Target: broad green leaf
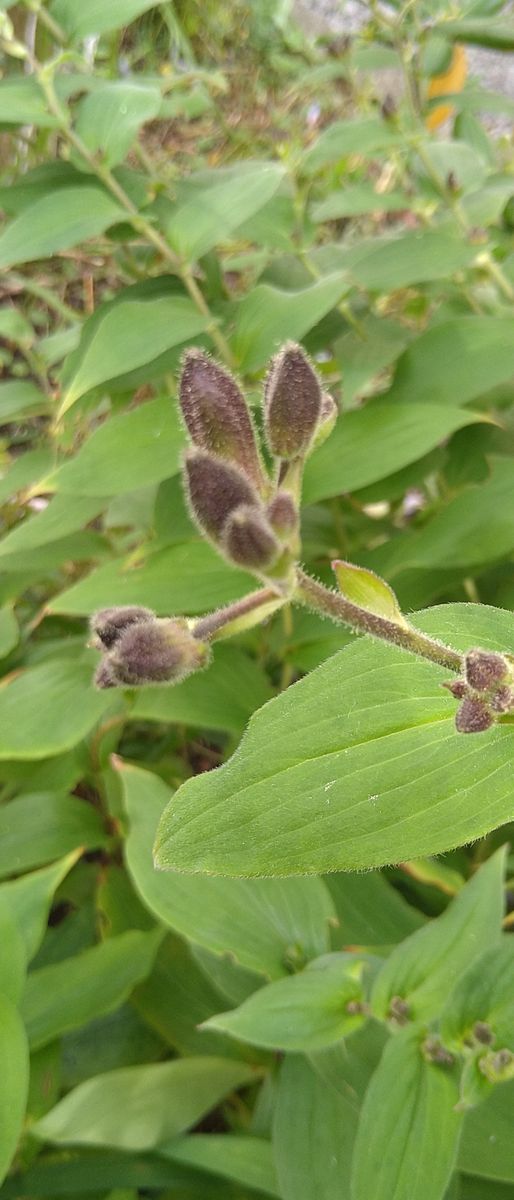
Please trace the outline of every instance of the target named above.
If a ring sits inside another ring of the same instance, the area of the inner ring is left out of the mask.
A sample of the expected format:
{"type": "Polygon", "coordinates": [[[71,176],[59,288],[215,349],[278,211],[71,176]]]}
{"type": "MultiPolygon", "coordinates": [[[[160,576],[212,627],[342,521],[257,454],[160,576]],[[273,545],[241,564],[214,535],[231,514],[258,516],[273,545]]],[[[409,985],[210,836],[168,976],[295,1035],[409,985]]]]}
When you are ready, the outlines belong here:
{"type": "Polygon", "coordinates": [[[345,255],[344,264],[346,269],[357,284],[372,291],[391,290],[440,279],[446,279],[452,274],[472,265],[477,255],[477,248],[464,240],[460,232],[453,233],[431,229],[409,233],[399,237],[369,238],[352,246],[345,255]]]}
{"type": "MultiPolygon", "coordinates": [[[[248,1060],[253,1058],[251,1052],[231,1039],[219,1033],[201,1028],[202,1023],[219,1010],[225,999],[202,969],[187,943],[169,933],[159,950],[152,970],[147,980],[138,986],[131,1001],[148,1026],[182,1055],[190,1054],[213,1055],[248,1060]]],[[[249,974],[231,962],[232,971],[252,980],[255,987],[262,986],[263,976],[249,974]]]]}
{"type": "MultiPolygon", "coordinates": [[[[62,1091],[77,1086],[93,1075],[102,1074],[106,1071],[163,1060],[166,1050],[163,1040],[138,1016],[131,998],[115,1011],[94,1020],[73,1032],[66,1034],[61,1042],[53,1042],[45,1050],[58,1046],[62,1068],[62,1084],[58,1092],[44,1108],[45,1114],[56,1103],[62,1091]]],[[[36,1056],[44,1054],[46,1050],[36,1051],[36,1056]]]]}
{"type": "Polygon", "coordinates": [[[514,334],[511,319],[495,316],[467,316],[436,324],[411,343],[399,360],[393,384],[388,394],[388,400],[407,402],[436,402],[440,404],[464,404],[490,391],[499,384],[510,382],[514,374],[514,334]]]}
{"type": "Polygon", "coordinates": [[[364,874],[334,873],[327,875],[325,881],[335,905],[340,925],[333,936],[334,944],[339,947],[390,945],[400,941],[411,933],[424,922],[421,914],[406,902],[400,893],[377,871],[364,874]]]}
{"type": "Polygon", "coordinates": [[[316,1050],[340,1040],[361,1026],[364,1019],[361,1012],[355,1012],[353,1006],[363,1001],[362,976],[364,964],[352,955],[334,954],[311,962],[305,970],[288,978],[275,981],[253,993],[239,1008],[209,1018],[205,1024],[206,1029],[218,1029],[244,1041],[267,1048],[291,1051],[307,1051],[316,1050]]]}
{"type": "Polygon", "coordinates": [[[155,870],[152,859],[152,846],[160,815],[169,796],[169,790],[160,778],[140,769],[123,764],[120,774],[130,826],[126,847],[127,866],[137,890],[150,910],[160,920],[187,938],[220,954],[230,953],[244,966],[273,978],[286,974],[288,961],[292,957],[302,962],[328,950],[328,923],[333,911],[326,889],[320,880],[278,881],[238,881],[192,878],[180,875],[165,875],[155,870]]]}
{"type": "Polygon", "coordinates": [[[86,6],[81,0],[52,0],[51,13],[72,37],[81,38],[90,35],[100,34],[124,27],[148,10],[156,6],[156,0],[109,0],[107,7],[104,0],[89,0],[86,6]]]}
{"type": "Polygon", "coordinates": [[[259,1078],[256,1072],[245,1064],[219,1058],[199,1057],[117,1070],[93,1077],[68,1094],[54,1109],[32,1127],[33,1134],[43,1140],[61,1144],[103,1145],[134,1151],[155,1147],[178,1135],[194,1125],[228,1093],[259,1078]]]}
{"type": "Polygon", "coordinates": [[[0,994],[0,1058],[2,1065],[0,1084],[0,1181],[4,1179],[13,1158],[22,1129],[28,1088],[29,1060],[26,1034],[20,1017],[10,1000],[0,994]]]}
{"type": "Polygon", "coordinates": [[[0,608],[0,658],[6,657],[18,643],[19,639],[19,627],[15,616],[11,607],[7,605],[0,608]]]}
{"type": "Polygon", "coordinates": [[[341,190],[332,192],[324,199],[313,204],[310,211],[310,216],[315,223],[319,223],[367,213],[397,211],[408,209],[410,201],[407,195],[398,191],[378,193],[371,183],[357,183],[344,186],[341,190]]]}
{"type": "Polygon", "coordinates": [[[341,299],[348,289],[348,283],[345,276],[340,273],[327,276],[298,291],[286,291],[261,282],[242,299],[237,308],[234,334],[232,340],[233,350],[240,370],[244,373],[258,371],[286,339],[302,339],[341,299]]]}
{"type": "Polygon", "coordinates": [[[269,1142],[261,1138],[226,1133],[224,1134],[198,1134],[186,1136],[159,1148],[159,1154],[176,1162],[211,1172],[262,1193],[276,1197],[280,1200],[281,1194],[278,1187],[271,1146],[269,1142]]]}
{"type": "MultiPolygon", "coordinates": [[[[345,409],[352,407],[356,399],[373,387],[372,381],[395,361],[405,348],[411,337],[409,330],[397,322],[385,317],[378,318],[370,315],[361,322],[362,333],[351,329],[334,343],[334,352],[342,373],[345,409]]],[[[411,399],[410,392],[407,399],[411,399]]]]}
{"type": "Polygon", "coordinates": [[[428,168],[429,163],[434,174],[440,179],[445,180],[452,169],[461,192],[468,193],[479,189],[487,178],[488,166],[483,154],[463,141],[455,139],[431,139],[427,138],[423,147],[423,159],[420,159],[420,174],[427,180],[431,190],[440,200],[440,190],[436,188],[428,168]]]}
{"type": "Polygon", "coordinates": [[[6,464],[6,468],[0,479],[0,504],[11,499],[42,477],[53,466],[53,456],[47,447],[42,446],[12,458],[10,464],[6,464]]]}
{"type": "Polygon", "coordinates": [[[0,1194],[3,1200],[18,1200],[24,1191],[32,1196],[63,1197],[84,1196],[84,1188],[96,1195],[110,1194],[110,1200],[120,1200],[119,1189],[124,1187],[152,1191],[169,1190],[184,1189],[188,1200],[226,1200],[216,1186],[210,1191],[208,1177],[152,1153],[129,1153],[112,1150],[97,1150],[92,1154],[87,1148],[84,1152],[67,1150],[66,1157],[50,1158],[41,1155],[26,1171],[11,1176],[4,1184],[0,1194]]]}
{"type": "Polygon", "coordinates": [[[514,1098],[514,1080],[495,1088],[489,1096],[475,1108],[466,1114],[458,1164],[459,1168],[467,1173],[483,1176],[497,1180],[514,1183],[514,1141],[512,1137],[512,1117],[514,1098]]]}
{"type": "MultiPolygon", "coordinates": [[[[57,123],[55,116],[49,113],[44,94],[36,79],[32,76],[26,75],[13,76],[2,79],[0,85],[0,124],[20,126],[24,124],[36,125],[41,128],[54,128],[57,123]]],[[[4,6],[0,3],[0,12],[4,6]]]]}
{"type": "Polygon", "coordinates": [[[452,568],[478,565],[503,558],[510,553],[514,545],[514,516],[511,511],[510,502],[514,480],[514,464],[511,458],[491,459],[491,475],[484,483],[463,489],[455,498],[433,516],[420,531],[402,539],[401,546],[391,544],[388,560],[387,575],[392,576],[395,572],[411,567],[439,567],[452,568]]]}
{"type": "Polygon", "coordinates": [[[53,965],[29,973],[21,1007],[31,1048],[37,1049],[65,1033],[115,1009],[126,999],[136,985],[149,974],[162,934],[160,930],[149,933],[131,930],[53,965]]]}
{"type": "Polygon", "coordinates": [[[0,964],[0,997],[6,999],[18,1006],[25,984],[26,970],[26,955],[24,941],[19,927],[9,905],[5,899],[0,896],[0,943],[1,947],[0,964]]]}
{"type": "Polygon", "coordinates": [[[27,962],[33,958],[44,936],[49,911],[54,893],[77,860],[76,851],[50,866],[23,876],[15,880],[0,884],[0,905],[5,903],[20,931],[24,942],[27,962]]]}
{"type": "MultiPolygon", "coordinates": [[[[454,725],[456,705],[440,685],[448,676],[445,670],[387,645],[362,640],[352,644],[254,715],[237,753],[219,770],[188,780],[175,795],[160,824],[156,852],[160,868],[238,876],[301,874],[335,870],[358,870],[438,853],[468,842],[513,818],[511,781],[512,727],[504,723],[481,735],[458,735],[454,725]]],[[[513,652],[512,614],[484,606],[447,604],[416,615],[415,626],[460,650],[476,646],[513,652]]]]}
{"type": "Polygon", "coordinates": [[[463,973],[475,958],[491,945],[500,946],[501,924],[504,910],[503,881],[505,865],[504,846],[483,865],[449,905],[443,914],[415,932],[397,947],[383,965],[374,985],[371,1000],[373,1012],[381,1019],[387,1019],[393,997],[406,1001],[409,1019],[420,1021],[434,1018],[442,1009],[448,996],[463,973]]]}
{"type": "Polygon", "coordinates": [[[109,496],[133,490],[135,481],[138,487],[147,487],[175,474],[179,466],[179,457],[184,441],[176,407],[167,396],[142,404],[134,409],[111,418],[97,428],[80,448],[77,454],[44,481],[49,490],[82,495],[109,496]]]}
{"type": "Polygon", "coordinates": [[[373,572],[351,563],[335,560],[332,565],[335,573],[338,587],[344,598],[358,607],[395,623],[405,626],[406,622],[400,610],[396,596],[387,583],[373,572]]]}
{"type": "Polygon", "coordinates": [[[206,319],[186,296],[169,294],[151,299],[123,299],[107,308],[104,314],[96,312],[93,335],[84,339],[84,349],[78,348],[75,373],[67,381],[61,402],[60,412],[61,416],[85,393],[113,378],[126,373],[151,361],[168,349],[197,336],[206,328],[206,319]]]}
{"type": "Polygon", "coordinates": [[[32,382],[23,380],[12,380],[0,384],[0,426],[14,420],[19,421],[48,411],[49,405],[48,399],[41,390],[36,387],[32,382]]]}
{"type": "Polygon", "coordinates": [[[444,21],[444,35],[453,41],[465,43],[502,51],[509,51],[514,49],[514,33],[511,21],[474,18],[470,17],[462,19],[444,21]]]}
{"type": "Polygon", "coordinates": [[[20,758],[30,760],[45,758],[71,748],[85,737],[112,703],[109,693],[95,691],[92,686],[90,665],[69,661],[51,660],[41,665],[22,671],[0,688],[0,760],[20,758]]]}
{"type": "MultiPolygon", "coordinates": [[[[71,496],[55,496],[42,511],[15,526],[0,542],[0,559],[25,551],[34,551],[47,544],[59,540],[81,528],[95,518],[106,504],[106,500],[96,497],[75,495],[71,496]]],[[[28,566],[31,561],[30,553],[27,557],[28,566]]]]}
{"type": "Polygon", "coordinates": [[[481,955],[470,962],[466,971],[457,981],[441,1016],[441,1034],[446,1045],[461,1047],[472,1034],[476,1022],[486,1023],[490,1028],[494,1037],[493,1047],[514,1050],[514,946],[509,935],[505,936],[500,944],[494,944],[481,955]]]}
{"type": "Polygon", "coordinates": [[[255,586],[253,579],[242,571],[229,567],[210,546],[199,541],[192,542],[163,549],[152,554],[144,564],[135,569],[130,558],[126,563],[118,561],[96,568],[91,574],[56,597],[49,604],[49,610],[56,613],[89,614],[106,605],[142,604],[154,609],[159,615],[181,614],[196,615],[216,608],[241,597],[255,586]]]}
{"type": "Polygon", "coordinates": [[[454,1192],[449,1192],[445,1200],[514,1200],[514,1187],[504,1183],[482,1178],[465,1175],[454,1176],[455,1188],[454,1192]]]}
{"type": "Polygon", "coordinates": [[[124,211],[100,186],[88,185],[60,189],[37,200],[10,223],[0,235],[0,267],[7,267],[51,256],[89,238],[100,235],[109,227],[124,217],[124,211]]]}
{"type": "Polygon", "coordinates": [[[83,98],[78,107],[76,119],[76,130],[89,150],[100,158],[107,166],[111,167],[124,160],[136,138],[140,126],[158,116],[161,103],[161,91],[158,84],[137,77],[132,80],[120,80],[105,83],[83,98]]]}
{"type": "Polygon", "coordinates": [[[352,1180],[352,1200],[407,1200],[443,1200],[455,1163],[463,1115],[454,1110],[459,1096],[454,1069],[424,1061],[421,1045],[424,1036],[419,1027],[402,1031],[390,1040],[366,1093],[356,1141],[352,1180]]]}
{"type": "Polygon", "coordinates": [[[72,850],[80,847],[88,850],[100,848],[108,844],[108,838],[100,816],[93,806],[75,798],[48,793],[36,793],[19,797],[0,807],[0,879],[38,867],[63,856],[72,850]]]}
{"type": "Polygon", "coordinates": [[[314,174],[328,163],[335,162],[350,154],[369,156],[379,151],[395,147],[401,143],[401,134],[386,122],[374,117],[345,121],[338,121],[329,126],[306,152],[303,161],[303,170],[308,174],[314,174]]]}
{"type": "Polygon", "coordinates": [[[241,733],[252,713],[272,696],[272,690],[261,667],[237,646],[228,644],[216,646],[213,661],[208,670],[192,676],[181,684],[171,688],[144,688],[139,691],[129,717],[134,720],[142,719],[163,722],[176,722],[234,733],[241,733]]]}
{"type": "Polygon", "coordinates": [[[421,407],[407,402],[395,404],[377,397],[360,409],[342,414],[337,421],[334,431],[323,445],[315,451],[306,468],[304,498],[309,503],[342,493],[356,490],[385,477],[421,457],[458,429],[484,419],[477,414],[437,404],[421,407]]]}
{"type": "Polygon", "coordinates": [[[277,190],[284,176],[284,169],[276,163],[260,162],[241,162],[238,166],[200,172],[185,179],[178,187],[177,207],[167,227],[168,238],[177,252],[187,260],[192,261],[204,255],[214,246],[226,240],[233,231],[267,203],[277,190]]]}

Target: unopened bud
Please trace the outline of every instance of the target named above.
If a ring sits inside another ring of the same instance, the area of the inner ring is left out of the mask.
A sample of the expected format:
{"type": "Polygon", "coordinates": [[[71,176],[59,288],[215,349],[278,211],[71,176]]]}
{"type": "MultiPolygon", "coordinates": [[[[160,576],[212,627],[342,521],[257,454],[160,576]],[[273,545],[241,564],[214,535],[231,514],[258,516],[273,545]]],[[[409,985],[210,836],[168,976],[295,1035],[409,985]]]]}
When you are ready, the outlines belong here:
{"type": "Polygon", "coordinates": [[[296,530],[298,523],[298,511],[293,498],[289,492],[283,491],[279,491],[267,508],[267,516],[270,523],[277,534],[281,537],[286,537],[296,530]]]}
{"type": "Polygon", "coordinates": [[[477,649],[473,649],[466,654],[464,658],[466,679],[469,685],[480,692],[486,692],[509,680],[510,674],[507,662],[501,654],[477,649]]]}
{"type": "Polygon", "coordinates": [[[94,678],[95,685],[98,689],[103,690],[119,686],[119,682],[115,674],[112,666],[108,658],[104,658],[100,662],[97,668],[94,678]]]}
{"type": "Polygon", "coordinates": [[[445,681],[440,685],[448,690],[455,699],[462,699],[469,693],[469,689],[468,685],[464,679],[456,679],[458,680],[445,681]]]}
{"type": "Polygon", "coordinates": [[[155,614],[147,608],[136,606],[120,606],[107,608],[99,611],[91,618],[91,631],[93,643],[97,648],[111,648],[128,626],[150,621],[155,618],[155,614]]]}
{"type": "Polygon", "coordinates": [[[489,701],[490,706],[495,713],[502,714],[510,711],[514,706],[514,692],[512,688],[506,685],[502,685],[490,696],[489,701]]]}
{"type": "Polygon", "coordinates": [[[497,1051],[493,1051],[485,1055],[479,1059],[478,1064],[480,1070],[485,1077],[490,1083],[495,1084],[508,1081],[514,1077],[514,1056],[508,1048],[503,1048],[497,1051]]]}
{"type": "Polygon", "coordinates": [[[273,360],[266,380],[264,400],[267,442],[272,455],[286,459],[294,458],[306,452],[310,445],[319,421],[321,410],[321,386],[317,375],[300,346],[288,342],[273,360]]]}
{"type": "Polygon", "coordinates": [[[185,355],[179,393],[180,403],[185,422],[193,443],[199,448],[235,462],[259,485],[262,479],[262,473],[252,420],[244,396],[230,373],[215,362],[203,350],[193,349],[185,355]]]}
{"type": "Polygon", "coordinates": [[[254,487],[238,467],[202,450],[190,450],[185,455],[185,470],[188,494],[192,514],[200,529],[216,540],[220,539],[227,520],[233,511],[242,505],[258,506],[259,499],[254,487]]]}
{"type": "Polygon", "coordinates": [[[223,533],[223,547],[229,559],[238,565],[249,569],[262,570],[270,567],[277,559],[280,549],[279,543],[262,510],[256,506],[242,505],[232,513],[228,520],[223,533]]]}
{"type": "Polygon", "coordinates": [[[382,116],[386,121],[391,119],[397,114],[397,106],[394,97],[391,93],[387,93],[382,102],[380,110],[382,116]]]}
{"type": "Polygon", "coordinates": [[[424,1057],[428,1062],[442,1066],[451,1067],[455,1061],[454,1057],[451,1053],[442,1043],[440,1039],[437,1035],[429,1035],[422,1044],[422,1052],[424,1057]]]}
{"type": "Polygon", "coordinates": [[[479,697],[468,696],[462,702],[457,712],[455,720],[456,729],[460,733],[476,733],[483,732],[489,729],[494,722],[494,718],[487,706],[479,697]]]}
{"type": "Polygon", "coordinates": [[[179,682],[190,674],[206,665],[209,649],[207,645],[195,639],[185,620],[171,618],[129,626],[117,641],[107,660],[118,683],[128,686],[140,686],[153,683],[179,682]]]}
{"type": "Polygon", "coordinates": [[[494,1040],[494,1035],[490,1026],[486,1023],[481,1021],[477,1021],[473,1028],[474,1039],[484,1045],[491,1045],[494,1040]]]}
{"type": "Polygon", "coordinates": [[[402,996],[393,996],[390,1002],[387,1016],[395,1025],[402,1026],[408,1023],[410,1016],[410,1010],[407,1002],[402,996]]]}

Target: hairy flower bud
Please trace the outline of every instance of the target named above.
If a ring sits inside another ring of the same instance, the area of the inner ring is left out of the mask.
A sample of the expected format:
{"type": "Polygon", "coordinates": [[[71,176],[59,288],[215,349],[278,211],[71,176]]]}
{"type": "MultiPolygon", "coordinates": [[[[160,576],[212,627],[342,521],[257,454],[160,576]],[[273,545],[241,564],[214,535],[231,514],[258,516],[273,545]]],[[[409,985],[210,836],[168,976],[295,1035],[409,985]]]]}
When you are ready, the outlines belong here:
{"type": "Polygon", "coordinates": [[[109,659],[106,657],[101,660],[95,673],[94,680],[94,684],[98,689],[103,690],[119,686],[119,683],[109,659]]]}
{"type": "Polygon", "coordinates": [[[140,686],[153,683],[181,682],[186,676],[206,665],[210,647],[195,639],[185,620],[172,618],[151,621],[128,627],[115,644],[107,659],[108,664],[118,684],[129,686],[140,686]]]}
{"type": "Polygon", "coordinates": [[[94,614],[91,620],[91,631],[93,643],[97,648],[105,648],[110,649],[128,626],[155,619],[155,614],[147,608],[136,606],[120,606],[103,609],[94,614]]]}
{"type": "Polygon", "coordinates": [[[465,656],[464,662],[466,678],[469,685],[480,692],[486,692],[508,681],[510,677],[508,665],[504,657],[500,654],[479,649],[472,649],[465,656]]]}
{"type": "Polygon", "coordinates": [[[455,699],[462,699],[469,694],[469,687],[464,679],[455,679],[457,680],[445,681],[440,685],[448,690],[455,699]]]}
{"type": "Polygon", "coordinates": [[[192,514],[200,529],[219,542],[228,518],[234,510],[242,505],[259,506],[259,499],[256,491],[251,483],[238,467],[202,450],[190,450],[185,455],[185,473],[187,489],[192,514]]]}
{"type": "Polygon", "coordinates": [[[333,431],[338,415],[338,408],[336,403],[332,396],[327,392],[323,392],[319,422],[316,430],[313,442],[313,448],[316,448],[323,444],[333,431]]]}
{"type": "Polygon", "coordinates": [[[284,491],[280,491],[269,504],[266,511],[269,522],[277,534],[281,537],[286,537],[296,530],[298,523],[298,511],[291,493],[284,491]]]}
{"type": "Polygon", "coordinates": [[[468,696],[462,702],[457,712],[455,720],[456,729],[460,733],[476,733],[483,732],[490,728],[494,722],[494,718],[484,701],[478,697],[468,696]]]}
{"type": "Polygon", "coordinates": [[[511,711],[514,706],[514,692],[512,688],[506,685],[502,685],[489,697],[489,703],[494,712],[500,714],[511,711]]]}
{"type": "Polygon", "coordinates": [[[301,347],[293,343],[287,343],[272,361],[265,385],[264,402],[266,435],[269,448],[273,455],[286,459],[294,458],[305,453],[310,446],[320,418],[322,399],[321,386],[317,375],[301,347]]]}
{"type": "Polygon", "coordinates": [[[184,358],[179,394],[180,405],[188,431],[195,446],[237,463],[242,469],[259,486],[262,480],[262,472],[252,420],[245,399],[236,382],[227,370],[218,365],[203,350],[193,349],[187,352],[184,358]]]}
{"type": "Polygon", "coordinates": [[[280,545],[262,510],[258,506],[242,505],[233,512],[227,521],[223,534],[223,547],[228,558],[236,564],[251,570],[263,570],[272,566],[279,554],[280,545]]]}

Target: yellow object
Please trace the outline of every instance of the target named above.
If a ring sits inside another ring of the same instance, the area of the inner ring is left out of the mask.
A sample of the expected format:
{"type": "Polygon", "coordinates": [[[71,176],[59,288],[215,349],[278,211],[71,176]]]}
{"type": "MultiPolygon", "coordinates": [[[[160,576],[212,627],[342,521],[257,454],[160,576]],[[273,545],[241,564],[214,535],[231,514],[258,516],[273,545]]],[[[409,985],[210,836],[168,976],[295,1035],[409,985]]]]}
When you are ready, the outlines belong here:
{"type": "MultiPolygon", "coordinates": [[[[464,48],[460,45],[454,45],[450,67],[443,73],[431,78],[428,88],[428,98],[432,99],[438,96],[443,96],[462,91],[467,75],[467,60],[464,48]]],[[[455,108],[450,104],[443,104],[432,108],[426,119],[426,125],[429,130],[434,130],[453,114],[455,108]]]]}

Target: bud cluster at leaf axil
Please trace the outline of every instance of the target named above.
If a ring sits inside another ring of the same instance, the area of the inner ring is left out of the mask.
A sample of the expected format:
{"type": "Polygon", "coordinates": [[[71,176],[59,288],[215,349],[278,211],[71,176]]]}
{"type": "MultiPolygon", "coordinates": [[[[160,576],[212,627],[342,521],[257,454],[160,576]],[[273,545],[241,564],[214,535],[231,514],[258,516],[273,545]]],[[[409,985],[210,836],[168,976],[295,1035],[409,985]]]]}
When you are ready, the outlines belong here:
{"type": "Polygon", "coordinates": [[[459,733],[472,733],[483,732],[490,728],[498,718],[514,709],[514,664],[504,655],[494,652],[478,649],[472,649],[465,654],[463,660],[464,676],[455,680],[444,684],[454,697],[461,701],[456,717],[456,728],[459,733]]]}
{"type": "Polygon", "coordinates": [[[116,687],[138,687],[149,684],[177,683],[207,664],[210,654],[210,646],[195,638],[184,618],[158,619],[152,611],[142,607],[129,606],[103,609],[94,616],[91,625],[93,645],[104,653],[97,669],[95,683],[101,689],[116,687]]]}
{"type": "Polygon", "coordinates": [[[191,513],[200,530],[232,564],[245,568],[279,588],[286,588],[292,566],[299,553],[298,533],[301,474],[306,458],[323,433],[329,433],[337,412],[333,399],[323,393],[319,378],[301,347],[292,343],[286,344],[272,362],[264,384],[264,424],[266,444],[273,463],[271,473],[265,469],[249,407],[242,392],[232,375],[201,350],[191,350],[185,356],[179,392],[181,410],[192,445],[185,454],[184,477],[191,513]]]}

